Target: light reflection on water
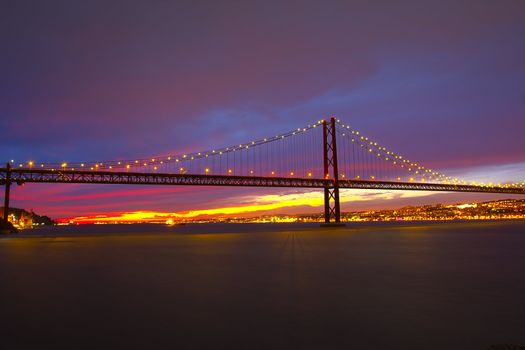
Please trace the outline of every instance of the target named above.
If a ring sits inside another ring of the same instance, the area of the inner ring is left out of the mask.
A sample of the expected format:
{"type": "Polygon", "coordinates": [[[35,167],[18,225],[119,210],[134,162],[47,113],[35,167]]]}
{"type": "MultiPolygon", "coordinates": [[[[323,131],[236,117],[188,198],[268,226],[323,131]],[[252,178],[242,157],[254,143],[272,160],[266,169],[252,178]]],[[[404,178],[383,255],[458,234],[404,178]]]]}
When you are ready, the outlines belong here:
{"type": "Polygon", "coordinates": [[[159,226],[155,225],[92,225],[45,228],[0,239],[0,308],[4,344],[22,347],[33,337],[49,344],[92,347],[197,348],[252,348],[449,349],[486,349],[490,344],[505,343],[525,344],[525,222],[484,222],[480,223],[350,224],[344,228],[321,228],[316,224],[276,224],[159,226]]]}

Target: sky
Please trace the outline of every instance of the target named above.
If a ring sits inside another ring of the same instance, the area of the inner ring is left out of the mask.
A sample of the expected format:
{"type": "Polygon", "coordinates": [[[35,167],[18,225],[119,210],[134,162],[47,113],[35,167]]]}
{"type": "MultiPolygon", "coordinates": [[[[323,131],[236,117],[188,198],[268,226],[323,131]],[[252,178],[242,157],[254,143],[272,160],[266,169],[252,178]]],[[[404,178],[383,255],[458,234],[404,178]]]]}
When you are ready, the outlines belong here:
{"type": "MultiPolygon", "coordinates": [[[[235,144],[288,131],[333,115],[394,150],[440,172],[473,181],[523,181],[525,177],[525,38],[525,1],[221,1],[20,1],[1,2],[0,8],[0,160],[59,162],[141,158],[159,154],[190,152],[235,144]]],[[[108,185],[55,185],[27,184],[12,190],[12,205],[57,218],[142,211],[181,213],[234,207],[239,215],[250,211],[253,206],[271,204],[263,213],[287,213],[320,211],[316,195],[307,191],[245,188],[112,186],[108,185]]],[[[342,210],[393,207],[411,204],[469,201],[502,198],[493,195],[347,191],[342,210]]]]}

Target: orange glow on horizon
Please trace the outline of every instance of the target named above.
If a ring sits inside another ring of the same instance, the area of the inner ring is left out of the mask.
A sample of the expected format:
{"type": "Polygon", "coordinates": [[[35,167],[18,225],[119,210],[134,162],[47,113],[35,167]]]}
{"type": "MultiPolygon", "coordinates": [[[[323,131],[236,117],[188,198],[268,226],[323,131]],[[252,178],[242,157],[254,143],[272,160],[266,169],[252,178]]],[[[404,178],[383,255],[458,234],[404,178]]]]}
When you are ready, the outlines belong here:
{"type": "MultiPolygon", "coordinates": [[[[315,208],[321,210],[324,203],[322,194],[317,191],[311,191],[309,192],[268,195],[245,198],[240,198],[239,202],[248,204],[233,206],[214,208],[192,210],[180,212],[143,211],[123,212],[65,218],[56,220],[61,223],[86,224],[93,223],[144,223],[175,222],[196,219],[209,219],[227,217],[234,215],[238,217],[246,217],[251,214],[266,213],[281,209],[298,207],[315,208]]],[[[353,190],[351,191],[341,191],[340,196],[341,203],[349,202],[364,201],[375,199],[389,200],[398,197],[408,197],[427,196],[435,193],[430,192],[420,192],[416,193],[408,191],[397,191],[396,193],[386,192],[377,192],[362,190],[353,190]]]]}

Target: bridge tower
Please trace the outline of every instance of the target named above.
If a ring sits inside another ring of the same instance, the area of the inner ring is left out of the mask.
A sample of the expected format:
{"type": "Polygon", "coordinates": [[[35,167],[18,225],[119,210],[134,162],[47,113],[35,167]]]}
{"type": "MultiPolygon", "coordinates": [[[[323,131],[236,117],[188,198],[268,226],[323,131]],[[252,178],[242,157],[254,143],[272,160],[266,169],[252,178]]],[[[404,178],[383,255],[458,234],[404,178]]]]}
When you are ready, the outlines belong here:
{"type": "Polygon", "coordinates": [[[339,188],[339,179],[337,155],[336,134],[336,121],[335,117],[331,117],[330,121],[323,120],[323,150],[324,172],[324,179],[333,179],[332,185],[324,187],[324,214],[325,224],[340,224],[340,211],[339,188]]]}
{"type": "Polygon", "coordinates": [[[10,191],[11,181],[11,167],[10,163],[7,163],[6,166],[5,190],[4,198],[3,219],[3,220],[6,225],[8,224],[9,204],[10,191]]]}

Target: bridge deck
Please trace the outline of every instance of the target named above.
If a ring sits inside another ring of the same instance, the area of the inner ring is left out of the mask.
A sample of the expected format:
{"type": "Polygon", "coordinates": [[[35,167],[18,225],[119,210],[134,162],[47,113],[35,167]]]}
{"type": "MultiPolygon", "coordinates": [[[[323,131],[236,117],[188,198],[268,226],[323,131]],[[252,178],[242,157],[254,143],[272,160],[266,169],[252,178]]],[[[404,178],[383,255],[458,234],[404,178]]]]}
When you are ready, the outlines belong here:
{"type": "MultiPolygon", "coordinates": [[[[300,178],[241,176],[205,175],[159,173],[123,172],[101,171],[53,170],[33,169],[10,169],[10,182],[19,184],[28,183],[70,183],[148,185],[181,185],[204,186],[235,186],[260,187],[330,188],[334,186],[334,181],[330,179],[300,178]]],[[[451,184],[379,181],[365,180],[339,180],[339,187],[345,189],[407,190],[430,191],[465,192],[525,194],[525,188],[515,187],[482,186],[451,184]]],[[[0,168],[0,183],[5,184],[8,170],[7,168],[0,168]]]]}

